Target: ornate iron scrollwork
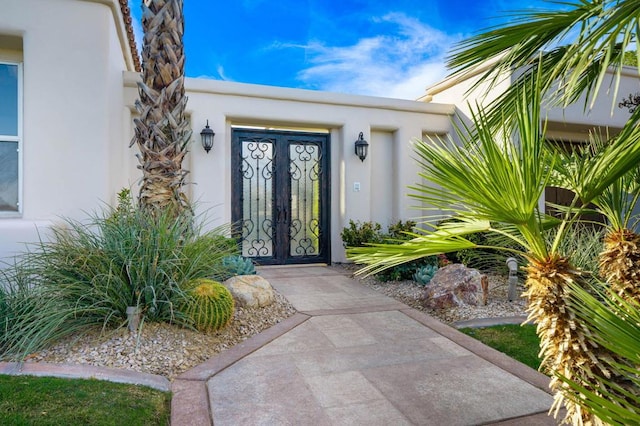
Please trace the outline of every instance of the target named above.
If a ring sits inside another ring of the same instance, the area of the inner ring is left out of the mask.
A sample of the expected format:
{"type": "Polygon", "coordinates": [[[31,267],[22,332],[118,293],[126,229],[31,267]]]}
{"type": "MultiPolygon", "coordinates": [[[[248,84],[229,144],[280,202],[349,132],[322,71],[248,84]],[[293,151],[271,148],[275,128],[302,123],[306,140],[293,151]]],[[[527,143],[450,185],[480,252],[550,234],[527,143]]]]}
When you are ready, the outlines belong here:
{"type": "Polygon", "coordinates": [[[242,157],[241,166],[243,201],[242,251],[244,256],[251,257],[260,257],[273,256],[274,246],[273,195],[272,191],[274,172],[274,140],[260,138],[242,140],[242,157]]]}
{"type": "Polygon", "coordinates": [[[319,226],[320,220],[320,180],[322,173],[322,149],[317,143],[291,143],[289,152],[290,156],[289,173],[291,188],[290,198],[291,216],[289,227],[290,255],[295,257],[300,256],[310,256],[317,255],[320,250],[319,226]]]}

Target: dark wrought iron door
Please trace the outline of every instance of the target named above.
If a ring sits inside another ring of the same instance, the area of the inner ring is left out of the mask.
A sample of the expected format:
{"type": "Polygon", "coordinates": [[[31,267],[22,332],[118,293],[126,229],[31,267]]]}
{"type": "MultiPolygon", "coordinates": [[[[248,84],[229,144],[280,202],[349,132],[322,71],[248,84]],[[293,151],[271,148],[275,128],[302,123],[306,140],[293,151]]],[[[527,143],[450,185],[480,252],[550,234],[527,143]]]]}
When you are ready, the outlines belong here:
{"type": "Polygon", "coordinates": [[[280,131],[234,129],[232,139],[232,218],[241,239],[242,255],[253,259],[260,264],[281,264],[329,262],[329,135],[280,131]]]}

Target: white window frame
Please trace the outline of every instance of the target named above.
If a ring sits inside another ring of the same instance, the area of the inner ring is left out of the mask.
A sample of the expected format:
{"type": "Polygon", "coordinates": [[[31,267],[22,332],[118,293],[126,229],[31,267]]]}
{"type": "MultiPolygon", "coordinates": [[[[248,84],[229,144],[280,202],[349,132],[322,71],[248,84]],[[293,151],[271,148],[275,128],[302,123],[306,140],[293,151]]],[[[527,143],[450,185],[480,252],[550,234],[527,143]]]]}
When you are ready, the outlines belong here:
{"type": "Polygon", "coordinates": [[[13,65],[17,66],[17,109],[18,107],[17,115],[18,119],[17,128],[17,136],[4,135],[0,135],[0,143],[5,142],[18,142],[18,211],[0,211],[0,218],[9,218],[22,217],[23,211],[23,145],[22,147],[23,136],[22,132],[23,126],[23,63],[19,61],[4,60],[0,59],[0,65],[13,65]]]}

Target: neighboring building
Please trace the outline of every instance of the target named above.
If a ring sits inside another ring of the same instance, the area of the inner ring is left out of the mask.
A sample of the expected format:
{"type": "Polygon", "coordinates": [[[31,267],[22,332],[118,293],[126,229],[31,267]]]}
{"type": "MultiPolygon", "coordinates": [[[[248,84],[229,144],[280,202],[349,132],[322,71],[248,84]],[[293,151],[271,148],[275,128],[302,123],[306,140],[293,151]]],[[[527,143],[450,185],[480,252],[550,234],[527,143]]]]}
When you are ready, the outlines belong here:
{"type": "MultiPolygon", "coordinates": [[[[547,139],[561,146],[570,147],[583,144],[589,140],[590,134],[597,134],[605,138],[618,134],[630,116],[628,109],[618,107],[620,101],[629,95],[640,92],[640,80],[636,67],[624,67],[621,72],[620,84],[615,95],[615,76],[612,72],[603,81],[596,98],[596,102],[585,102],[585,95],[566,108],[547,106],[543,105],[541,116],[545,126],[547,139]],[[588,108],[585,113],[585,104],[588,108]]],[[[515,81],[516,72],[498,78],[498,84],[489,91],[486,82],[480,82],[481,76],[494,64],[489,62],[463,77],[454,75],[426,89],[425,94],[418,99],[428,103],[433,102],[454,104],[456,108],[455,116],[465,120],[470,119],[471,111],[470,106],[487,104],[494,100],[515,81]]],[[[563,188],[547,187],[544,196],[540,201],[541,209],[548,211],[545,202],[568,206],[572,204],[574,193],[563,188]]],[[[588,218],[602,220],[601,216],[595,215],[588,218]]]]}
{"type": "MultiPolygon", "coordinates": [[[[446,81],[430,89],[420,102],[187,78],[187,113],[194,132],[194,142],[184,164],[193,183],[186,189],[200,212],[208,214],[210,227],[242,219],[249,237],[243,247],[247,255],[259,254],[269,263],[332,262],[345,260],[340,233],[350,219],[386,223],[418,216],[406,187],[418,181],[418,168],[412,158],[411,139],[450,133],[455,110],[464,111],[462,93],[468,81],[446,81]],[[207,122],[216,133],[213,149],[207,154],[200,145],[199,134],[207,122]],[[354,153],[354,144],[360,133],[369,144],[368,157],[362,162],[354,153]]],[[[119,189],[130,186],[135,194],[139,177],[134,147],[130,149],[139,66],[126,0],[0,0],[0,251],[1,258],[24,250],[24,243],[33,242],[66,217],[82,219],[105,203],[113,203],[119,189]]],[[[610,116],[607,102],[598,102],[599,109],[586,116],[571,109],[550,112],[558,138],[582,133],[592,122],[619,128],[625,120],[621,110],[610,116]]],[[[622,89],[621,93],[638,91],[636,78],[622,89]]]]}

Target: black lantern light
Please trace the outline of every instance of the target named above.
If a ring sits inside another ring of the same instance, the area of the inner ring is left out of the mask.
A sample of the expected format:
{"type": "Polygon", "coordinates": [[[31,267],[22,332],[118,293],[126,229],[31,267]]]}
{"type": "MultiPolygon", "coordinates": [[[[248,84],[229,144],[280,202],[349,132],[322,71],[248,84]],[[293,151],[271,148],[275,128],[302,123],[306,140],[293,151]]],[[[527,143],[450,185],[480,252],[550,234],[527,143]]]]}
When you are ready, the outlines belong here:
{"type": "Polygon", "coordinates": [[[355,153],[361,161],[364,161],[367,155],[368,148],[369,144],[368,143],[363,137],[363,132],[360,132],[358,138],[358,139],[355,143],[355,153]]]}
{"type": "Polygon", "coordinates": [[[207,153],[212,149],[215,135],[214,131],[209,127],[208,120],[205,128],[200,132],[202,145],[204,149],[207,153]]]}

